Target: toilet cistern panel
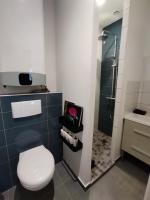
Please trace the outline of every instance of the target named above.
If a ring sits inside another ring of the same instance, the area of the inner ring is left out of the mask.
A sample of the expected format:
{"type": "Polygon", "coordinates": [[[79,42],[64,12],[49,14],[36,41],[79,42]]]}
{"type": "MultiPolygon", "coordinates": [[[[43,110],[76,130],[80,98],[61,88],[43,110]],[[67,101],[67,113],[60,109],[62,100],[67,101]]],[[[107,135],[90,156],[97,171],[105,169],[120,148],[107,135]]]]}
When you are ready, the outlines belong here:
{"type": "Polygon", "coordinates": [[[42,113],[41,104],[41,100],[31,100],[29,101],[12,102],[11,104],[12,114],[13,119],[14,118],[20,118],[32,116],[37,115],[42,113]]]}

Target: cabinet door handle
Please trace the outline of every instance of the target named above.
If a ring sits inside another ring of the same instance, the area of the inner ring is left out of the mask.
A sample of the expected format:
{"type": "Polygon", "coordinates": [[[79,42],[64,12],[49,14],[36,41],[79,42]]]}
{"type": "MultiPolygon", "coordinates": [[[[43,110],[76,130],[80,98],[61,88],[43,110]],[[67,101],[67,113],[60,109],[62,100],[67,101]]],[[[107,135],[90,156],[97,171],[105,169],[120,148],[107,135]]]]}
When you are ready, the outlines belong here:
{"type": "Polygon", "coordinates": [[[130,147],[135,151],[149,158],[150,158],[150,154],[144,151],[137,147],[133,145],[130,147]]]}
{"type": "Polygon", "coordinates": [[[134,133],[135,133],[139,135],[141,135],[150,139],[150,134],[140,131],[136,129],[134,129],[134,133]]]}

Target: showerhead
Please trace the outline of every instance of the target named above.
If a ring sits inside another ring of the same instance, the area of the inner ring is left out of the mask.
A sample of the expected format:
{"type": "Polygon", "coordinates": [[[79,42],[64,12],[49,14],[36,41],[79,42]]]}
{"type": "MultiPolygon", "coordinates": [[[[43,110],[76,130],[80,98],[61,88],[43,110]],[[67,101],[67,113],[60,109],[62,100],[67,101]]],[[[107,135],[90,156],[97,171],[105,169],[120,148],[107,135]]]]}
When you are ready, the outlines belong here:
{"type": "Polygon", "coordinates": [[[100,40],[105,41],[107,39],[108,35],[104,29],[101,34],[98,38],[100,40]]]}
{"type": "Polygon", "coordinates": [[[117,36],[113,33],[109,31],[105,30],[103,30],[101,34],[98,38],[99,40],[106,41],[106,39],[107,39],[109,35],[116,37],[117,36]]]}

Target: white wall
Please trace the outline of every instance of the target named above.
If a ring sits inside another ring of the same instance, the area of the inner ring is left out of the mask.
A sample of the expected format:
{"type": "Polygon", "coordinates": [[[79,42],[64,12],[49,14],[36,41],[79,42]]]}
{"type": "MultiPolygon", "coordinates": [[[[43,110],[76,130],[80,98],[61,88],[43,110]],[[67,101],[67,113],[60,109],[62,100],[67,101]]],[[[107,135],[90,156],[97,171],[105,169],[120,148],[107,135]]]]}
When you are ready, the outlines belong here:
{"type": "MultiPolygon", "coordinates": [[[[94,129],[97,130],[98,130],[99,113],[100,97],[100,87],[101,71],[101,67],[102,51],[102,42],[103,41],[99,40],[97,42],[97,64],[96,79],[96,87],[95,102],[95,107],[94,122],[94,129]]],[[[98,35],[100,35],[102,31],[102,28],[99,27],[98,35]]]]}
{"type": "Polygon", "coordinates": [[[140,87],[140,85],[142,77],[143,70],[144,44],[145,22],[146,18],[145,17],[145,13],[147,6],[147,0],[142,1],[138,0],[139,1],[131,1],[130,8],[130,13],[128,27],[128,32],[127,45],[125,61],[126,65],[125,71],[126,75],[126,103],[125,112],[132,112],[133,109],[137,106],[138,100],[138,95],[140,87]]]}
{"type": "Polygon", "coordinates": [[[123,14],[122,31],[121,36],[120,53],[119,57],[118,76],[117,84],[116,99],[114,116],[114,120],[112,138],[112,142],[111,153],[113,161],[116,161],[120,156],[120,150],[122,134],[123,117],[124,113],[125,95],[125,52],[127,40],[128,27],[128,23],[130,7],[130,0],[124,0],[123,14]]]}
{"type": "MultiPolygon", "coordinates": [[[[47,86],[50,91],[56,91],[56,74],[55,51],[55,9],[54,0],[4,0],[0,0],[0,25],[1,29],[0,46],[0,71],[4,72],[9,71],[35,72],[45,74],[46,72],[47,78],[47,86]]],[[[30,92],[35,88],[27,87],[10,87],[4,88],[0,87],[0,93],[17,93],[30,92]]]]}
{"type": "Polygon", "coordinates": [[[142,1],[136,0],[131,1],[129,0],[125,0],[124,3],[123,25],[122,32],[121,45],[120,52],[119,65],[119,69],[117,87],[117,93],[115,109],[114,125],[113,129],[112,150],[112,157],[115,161],[120,155],[120,150],[122,135],[122,131],[123,119],[125,112],[130,112],[137,106],[138,100],[138,94],[140,87],[143,69],[143,60],[144,42],[144,38],[143,33],[145,21],[145,10],[147,6],[147,0],[142,1]]]}
{"type": "Polygon", "coordinates": [[[150,60],[150,52],[149,54],[150,46],[150,39],[149,41],[150,28],[147,23],[147,20],[150,16],[150,1],[146,0],[142,1],[138,0],[139,1],[131,1],[130,8],[130,13],[128,27],[128,35],[126,55],[126,69],[125,67],[126,73],[126,93],[125,108],[125,112],[132,112],[135,107],[137,107],[150,111],[150,72],[149,68],[150,60]]]}
{"type": "Polygon", "coordinates": [[[44,40],[43,17],[43,7],[42,0],[27,0],[25,1],[21,0],[0,0],[0,25],[1,29],[0,46],[0,71],[28,71],[32,72],[32,71],[41,73],[45,73],[44,45],[44,40]]]}
{"type": "Polygon", "coordinates": [[[56,56],[57,63],[58,85],[59,91],[62,91],[63,93],[64,100],[68,100],[76,103],[84,108],[84,120],[83,118],[84,129],[83,133],[80,137],[82,138],[83,146],[83,150],[75,154],[69,153],[64,147],[64,158],[70,163],[71,167],[84,185],[86,186],[91,180],[91,163],[92,147],[92,143],[94,120],[95,87],[96,76],[96,47],[97,35],[93,35],[97,32],[94,29],[94,0],[71,0],[56,0],[56,8],[57,26],[56,31],[57,35],[56,39],[57,43],[57,49],[56,47],[57,57],[56,56]]]}
{"type": "Polygon", "coordinates": [[[139,93],[139,98],[138,107],[147,111],[150,112],[150,37],[149,39],[150,33],[150,27],[147,23],[147,19],[149,19],[150,17],[150,1],[147,0],[147,5],[145,9],[145,23],[143,22],[144,23],[143,36],[144,41],[143,62],[143,70],[141,83],[141,87],[139,93]]]}
{"type": "Polygon", "coordinates": [[[47,86],[49,90],[54,92],[57,91],[56,76],[56,41],[55,34],[56,36],[55,27],[56,23],[55,18],[55,0],[43,0],[44,16],[44,29],[45,43],[44,41],[45,47],[45,63],[47,82],[47,86]]]}

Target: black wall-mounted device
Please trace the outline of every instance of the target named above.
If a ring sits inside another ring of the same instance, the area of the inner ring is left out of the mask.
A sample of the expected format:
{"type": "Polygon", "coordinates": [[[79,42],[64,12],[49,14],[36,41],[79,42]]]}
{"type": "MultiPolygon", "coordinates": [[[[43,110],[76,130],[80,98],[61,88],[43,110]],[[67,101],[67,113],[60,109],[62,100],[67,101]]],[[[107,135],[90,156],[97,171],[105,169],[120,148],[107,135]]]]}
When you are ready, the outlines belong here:
{"type": "Polygon", "coordinates": [[[19,81],[20,85],[32,85],[32,77],[30,73],[20,73],[19,76],[19,81]]]}

